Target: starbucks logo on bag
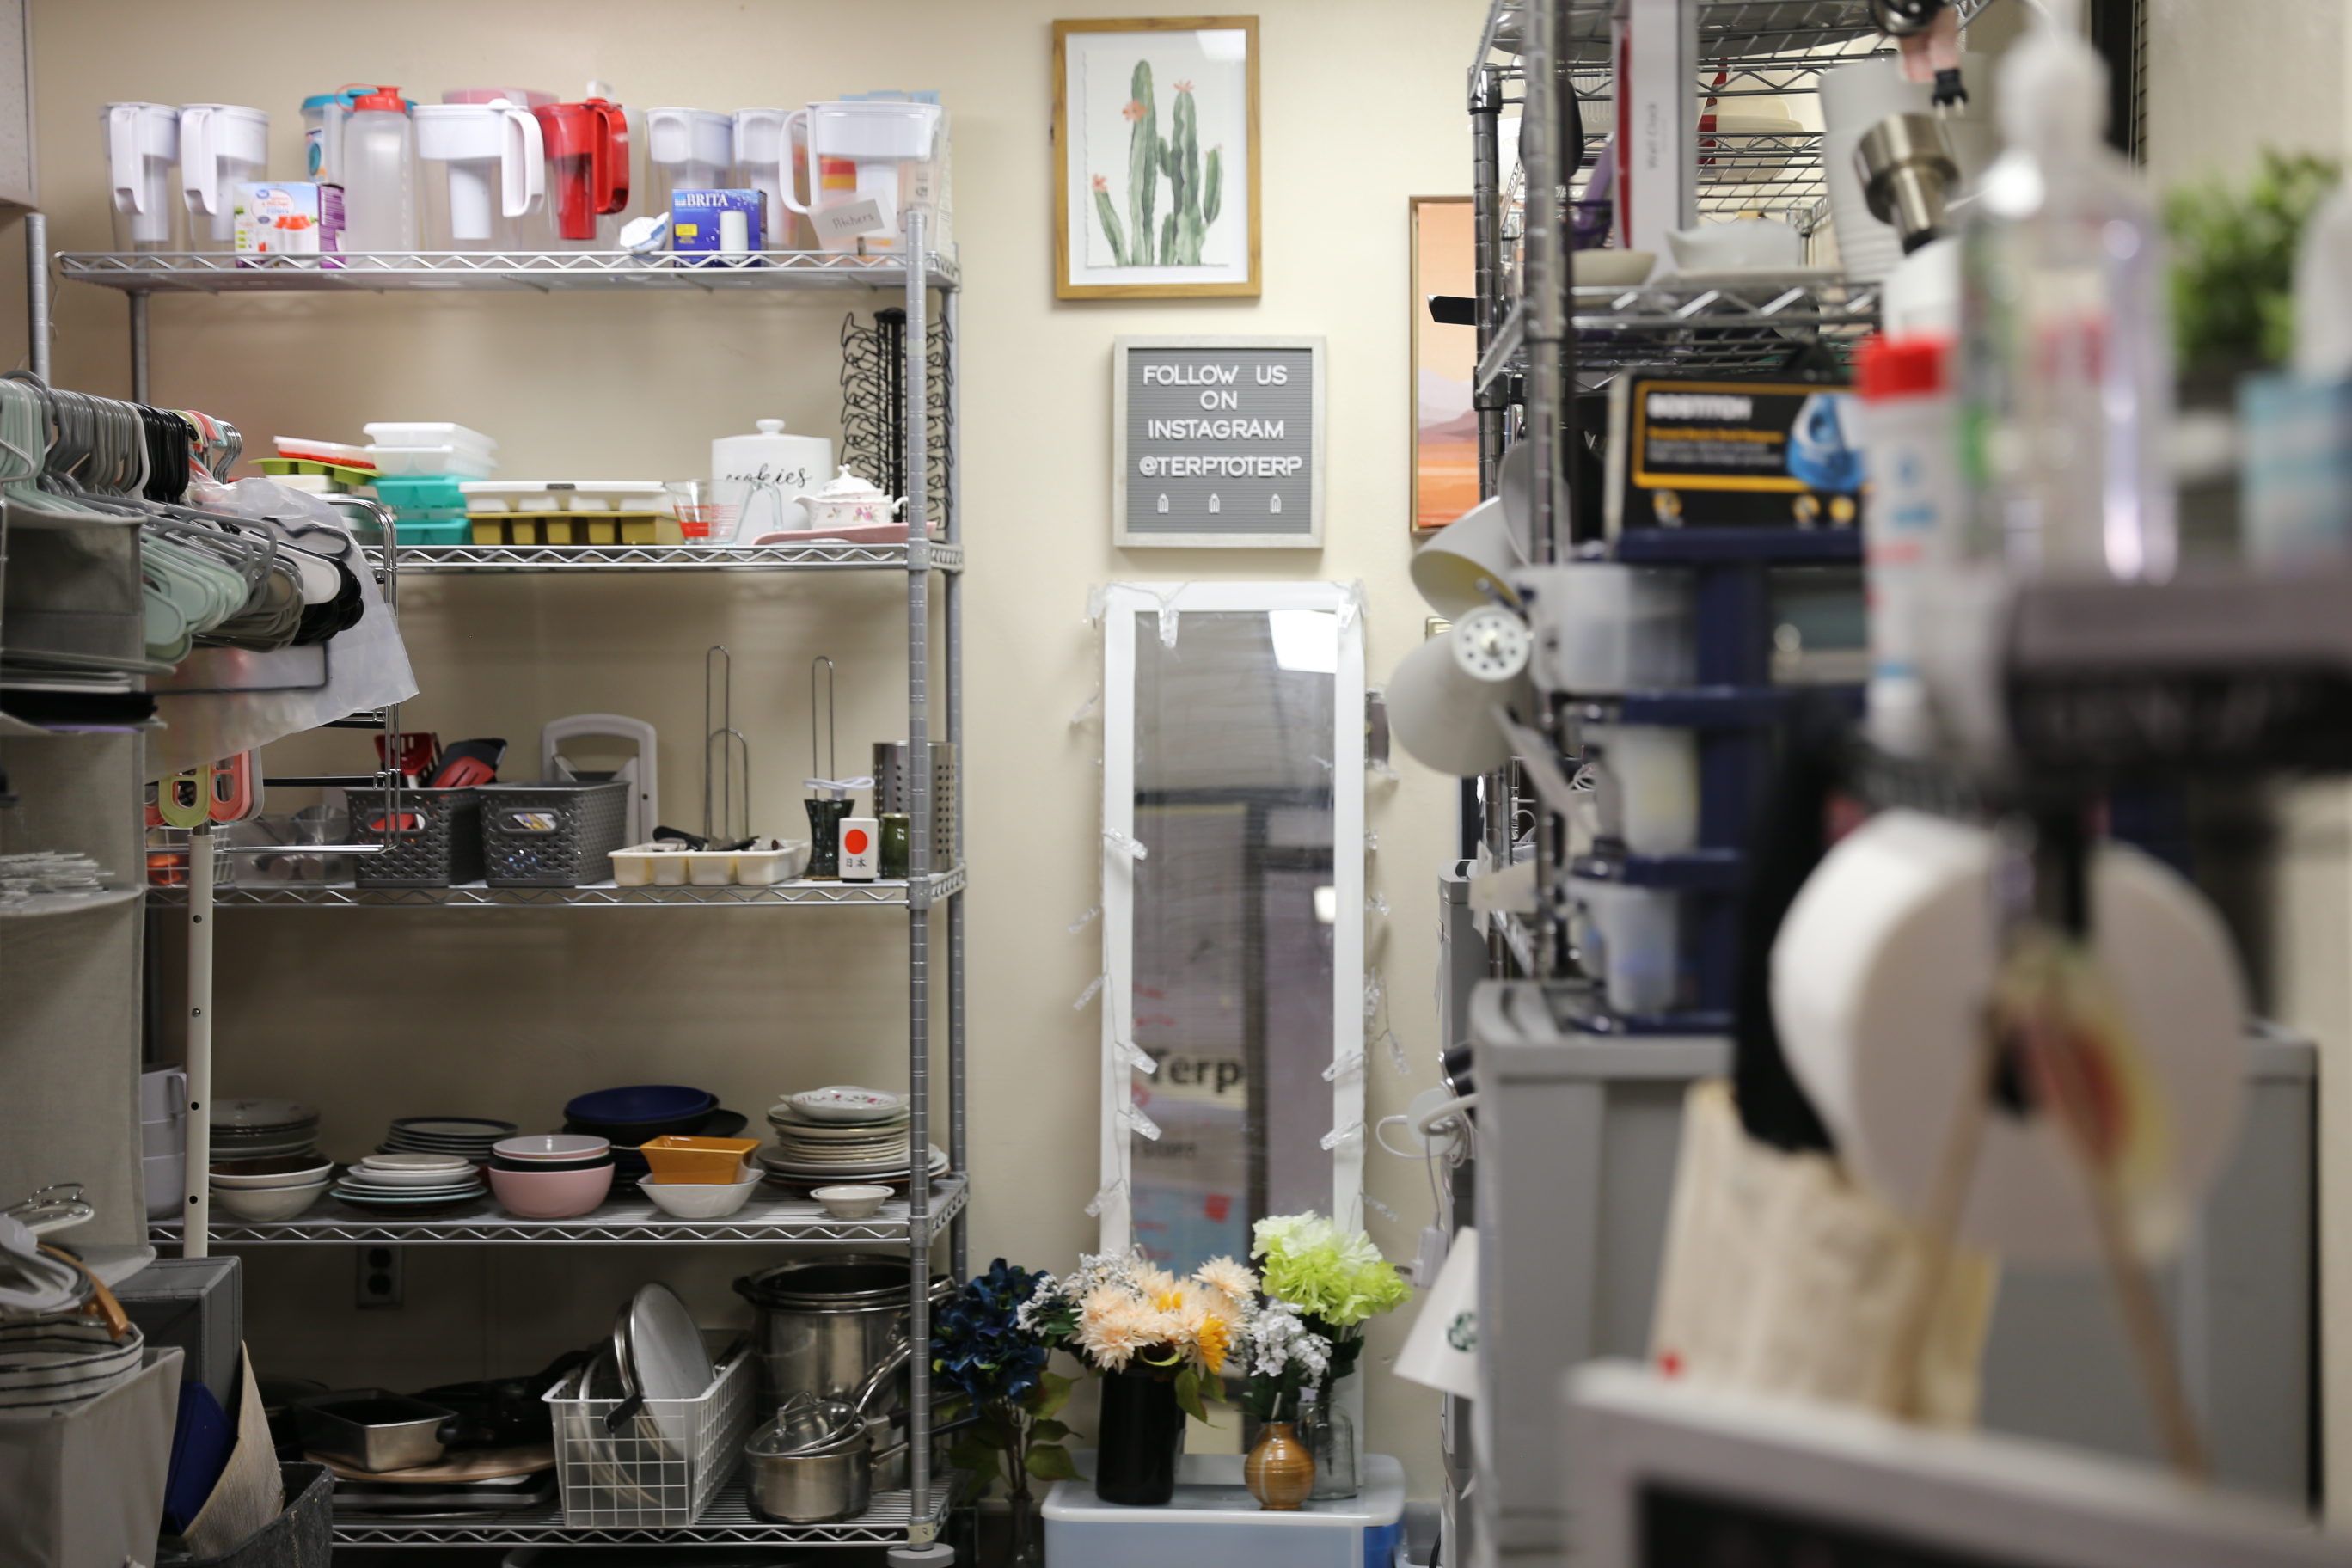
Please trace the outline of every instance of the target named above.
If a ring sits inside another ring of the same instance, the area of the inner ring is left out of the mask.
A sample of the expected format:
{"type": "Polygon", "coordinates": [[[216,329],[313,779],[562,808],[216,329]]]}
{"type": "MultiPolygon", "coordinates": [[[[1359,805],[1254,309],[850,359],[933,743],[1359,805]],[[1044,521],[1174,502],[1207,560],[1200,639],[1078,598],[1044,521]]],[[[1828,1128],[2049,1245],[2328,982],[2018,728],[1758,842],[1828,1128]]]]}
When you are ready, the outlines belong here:
{"type": "Polygon", "coordinates": [[[1475,1311],[1465,1310],[1455,1316],[1447,1326],[1445,1335],[1448,1345],[1457,1352],[1468,1353],[1475,1351],[1476,1341],[1475,1311]]]}

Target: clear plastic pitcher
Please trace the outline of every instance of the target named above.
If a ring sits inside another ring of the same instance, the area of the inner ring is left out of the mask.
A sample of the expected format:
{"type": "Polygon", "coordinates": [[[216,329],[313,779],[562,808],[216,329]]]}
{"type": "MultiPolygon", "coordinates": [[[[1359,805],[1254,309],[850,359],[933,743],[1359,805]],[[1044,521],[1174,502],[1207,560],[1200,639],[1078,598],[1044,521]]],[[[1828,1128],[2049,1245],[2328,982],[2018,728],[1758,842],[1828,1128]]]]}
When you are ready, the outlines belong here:
{"type": "Polygon", "coordinates": [[[169,174],[180,153],[180,110],[173,105],[146,102],[109,103],[101,110],[101,127],[109,168],[115,247],[121,251],[168,251],[173,248],[174,222],[169,174]]]}
{"type": "Polygon", "coordinates": [[[552,214],[557,241],[593,247],[598,238],[598,217],[620,213],[629,204],[629,140],[626,116],[623,107],[598,98],[581,102],[540,106],[533,110],[541,124],[547,163],[547,204],[552,214]]]}
{"type": "Polygon", "coordinates": [[[789,204],[783,199],[793,179],[784,127],[789,114],[782,109],[755,108],[738,110],[733,116],[733,163],[744,188],[761,191],[764,198],[763,248],[778,251],[793,247],[792,224],[787,213],[806,210],[796,202],[789,204]]]}
{"type": "Polygon", "coordinates": [[[342,152],[345,222],[341,248],[346,252],[414,252],[419,248],[415,164],[415,145],[410,102],[394,87],[381,87],[356,99],[343,131],[342,152]]]}
{"type": "Polygon", "coordinates": [[[646,157],[649,179],[643,209],[656,216],[669,213],[672,196],[677,191],[726,189],[733,186],[733,133],[730,117],[715,111],[683,108],[656,108],[646,111],[646,157]]]}
{"type": "Polygon", "coordinates": [[[429,243],[437,247],[445,238],[453,249],[486,248],[499,243],[501,220],[516,220],[539,210],[545,201],[545,154],[540,124],[531,110],[509,105],[420,104],[413,114],[419,158],[444,165],[446,179],[427,182],[425,227],[429,243]]]}
{"type": "Polygon", "coordinates": [[[815,102],[787,116],[783,132],[788,137],[795,125],[805,126],[805,142],[795,154],[813,201],[803,205],[788,186],[779,192],[784,206],[809,216],[821,248],[837,251],[891,249],[903,243],[903,212],[913,206],[936,210],[944,111],[937,103],[883,100],[815,102]],[[830,190],[824,169],[835,165],[830,190]]]}
{"type": "Polygon", "coordinates": [[[184,200],[188,215],[190,250],[222,251],[235,249],[235,205],[239,184],[267,180],[268,114],[257,109],[225,104],[190,104],[180,110],[180,142],[184,200]]]}

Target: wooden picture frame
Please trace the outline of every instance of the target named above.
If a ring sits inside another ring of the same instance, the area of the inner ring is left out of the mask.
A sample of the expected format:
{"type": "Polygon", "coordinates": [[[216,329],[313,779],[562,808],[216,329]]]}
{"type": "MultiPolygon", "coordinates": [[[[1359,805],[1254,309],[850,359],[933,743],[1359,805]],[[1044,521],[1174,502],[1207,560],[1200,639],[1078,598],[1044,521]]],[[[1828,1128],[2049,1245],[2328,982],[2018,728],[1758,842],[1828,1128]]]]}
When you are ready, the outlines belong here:
{"type": "Polygon", "coordinates": [[[1449,524],[1480,500],[1476,422],[1472,402],[1477,353],[1475,327],[1437,323],[1431,319],[1426,301],[1433,294],[1475,296],[1475,255],[1472,197],[1465,196],[1415,196],[1409,198],[1409,318],[1412,478],[1409,517],[1412,532],[1420,537],[1449,524]]]}
{"type": "Polygon", "coordinates": [[[1055,174],[1055,296],[1063,300],[1261,296],[1261,209],[1258,17],[1249,16],[1055,20],[1053,131],[1055,174]],[[1160,154],[1147,161],[1134,142],[1151,132],[1160,154]],[[1168,92],[1168,132],[1157,133],[1163,92],[1168,92]],[[1177,263],[1160,263],[1163,245],[1178,250],[1177,263]],[[1241,157],[1231,156],[1234,140],[1244,142],[1241,157]],[[1089,69],[1101,68],[1089,93],[1089,69]],[[1149,97],[1132,93],[1139,81],[1149,97]]]}

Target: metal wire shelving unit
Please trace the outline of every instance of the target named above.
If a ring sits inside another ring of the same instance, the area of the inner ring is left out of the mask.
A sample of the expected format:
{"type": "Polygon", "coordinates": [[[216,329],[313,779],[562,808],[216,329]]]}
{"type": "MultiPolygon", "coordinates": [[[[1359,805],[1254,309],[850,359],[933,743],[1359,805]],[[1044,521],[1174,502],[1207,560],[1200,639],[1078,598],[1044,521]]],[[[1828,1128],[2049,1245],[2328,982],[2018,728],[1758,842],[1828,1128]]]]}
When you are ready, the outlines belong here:
{"type": "MultiPolygon", "coordinates": [[[[341,257],[334,268],[300,258],[254,267],[226,255],[76,253],[54,258],[62,278],[121,291],[129,306],[133,398],[150,402],[149,305],[155,293],[652,290],[895,290],[904,302],[908,355],[904,472],[931,473],[928,321],[936,291],[948,345],[945,513],[940,540],[930,539],[927,486],[908,486],[906,543],[864,545],[828,542],[733,551],[694,545],[549,547],[387,545],[375,555],[393,592],[402,573],[886,570],[906,574],[910,868],[907,879],[863,884],[801,880],[766,888],[366,889],[318,884],[214,888],[209,835],[194,835],[188,888],[151,890],[158,903],[188,905],[200,916],[220,907],[625,908],[830,906],[903,909],[908,915],[908,1074],[913,1147],[926,1148],[943,1111],[950,1170],[869,1221],[849,1226],[772,1202],[725,1224],[677,1222],[629,1203],[609,1204],[578,1221],[542,1223],[484,1214],[393,1224],[323,1205],[314,1219],[277,1226],[212,1226],[200,1183],[184,1224],[155,1228],[195,1257],[222,1243],[745,1243],[819,1245],[877,1240],[907,1248],[911,1290],[909,1338],[929,1342],[931,1247],[945,1228],[953,1275],[965,1275],[968,1192],[965,1095],[964,867],[932,868],[932,574],[939,574],[943,638],[940,715],[948,742],[963,744],[961,549],[955,349],[960,273],[953,258],[926,248],[924,213],[908,213],[904,256],[764,253],[744,266],[673,266],[674,258],[604,252],[408,253],[341,257]],[[943,973],[933,978],[932,910],[945,905],[943,973]],[[945,1034],[944,1106],[933,1104],[935,1034],[945,1034]]],[[[929,1360],[910,1362],[908,1489],[880,1496],[862,1518],[814,1527],[771,1524],[750,1513],[740,1482],[730,1486],[692,1527],[665,1531],[568,1530],[559,1512],[518,1521],[352,1521],[336,1525],[337,1544],[417,1546],[646,1542],[673,1544],[931,1545],[952,1501],[953,1477],[932,1474],[929,1360]]],[[[209,1054],[209,995],[211,920],[200,919],[191,943],[191,1068],[209,1054]]],[[[45,370],[49,327],[46,229],[31,224],[27,237],[37,368],[45,370]]],[[[204,1159],[202,1138],[191,1136],[191,1161],[204,1159]]],[[[960,795],[953,842],[962,843],[960,795]]]]}
{"type": "Polygon", "coordinates": [[[785,1525],[768,1522],[751,1511],[740,1479],[723,1486],[696,1523],[679,1530],[565,1527],[560,1510],[523,1515],[510,1521],[379,1520],[340,1521],[333,1527],[336,1546],[426,1547],[633,1544],[712,1546],[754,1544],[814,1546],[891,1546],[913,1538],[913,1521],[921,1517],[933,1537],[944,1522],[961,1472],[949,1472],[929,1488],[919,1511],[909,1490],[876,1493],[866,1513],[852,1519],[814,1525],[785,1525]]]}
{"type": "MultiPolygon", "coordinates": [[[[212,898],[215,908],[697,908],[790,905],[859,908],[929,908],[965,890],[966,870],[958,866],[919,880],[893,879],[862,883],[803,879],[762,887],[617,887],[609,882],[570,888],[497,888],[476,882],[444,888],[370,888],[343,884],[273,883],[216,886],[212,898]]],[[[162,907],[184,907],[188,898],[184,888],[156,888],[149,895],[162,907]]]]}
{"type": "MultiPolygon", "coordinates": [[[[835,1219],[812,1199],[755,1196],[741,1210],[723,1220],[682,1220],[660,1212],[648,1200],[614,1198],[586,1215],[561,1220],[522,1219],[479,1202],[466,1212],[420,1219],[400,1219],[364,1212],[327,1197],[295,1219],[277,1222],[218,1221],[210,1227],[213,1240],[243,1246],[310,1243],[388,1244],[637,1244],[676,1242],[835,1245],[906,1244],[909,1234],[908,1202],[902,1197],[886,1202],[875,1215],[856,1222],[835,1219]]],[[[961,1215],[969,1194],[968,1180],[950,1173],[932,1183],[932,1219],[937,1224],[961,1215]]],[[[147,1239],[159,1246],[178,1243],[183,1228],[174,1222],[150,1223],[147,1239]]]]}

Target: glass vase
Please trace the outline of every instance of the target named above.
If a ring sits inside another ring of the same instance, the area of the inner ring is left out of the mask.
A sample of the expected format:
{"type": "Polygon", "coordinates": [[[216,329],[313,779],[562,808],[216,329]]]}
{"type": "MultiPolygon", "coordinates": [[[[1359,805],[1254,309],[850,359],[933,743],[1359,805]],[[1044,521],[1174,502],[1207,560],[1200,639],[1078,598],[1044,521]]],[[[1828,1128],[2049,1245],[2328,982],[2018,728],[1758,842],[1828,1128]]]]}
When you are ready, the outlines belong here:
{"type": "Polygon", "coordinates": [[[1044,1568],[1043,1525],[1037,1499],[1032,1494],[1013,1494],[1007,1499],[1008,1511],[1003,1556],[996,1560],[1002,1568],[1044,1568]]]}
{"type": "Polygon", "coordinates": [[[1184,1415],[1177,1401],[1172,1376],[1163,1377],[1146,1370],[1130,1368],[1102,1376],[1095,1491],[1103,1501],[1127,1506],[1161,1506],[1173,1497],[1177,1459],[1184,1429],[1184,1415]]]}
{"type": "Polygon", "coordinates": [[[1315,1500],[1331,1500],[1355,1498],[1360,1489],[1357,1471],[1355,1432],[1350,1415],[1329,1395],[1304,1405],[1298,1434],[1314,1459],[1315,1476],[1310,1497],[1315,1500]]]}

